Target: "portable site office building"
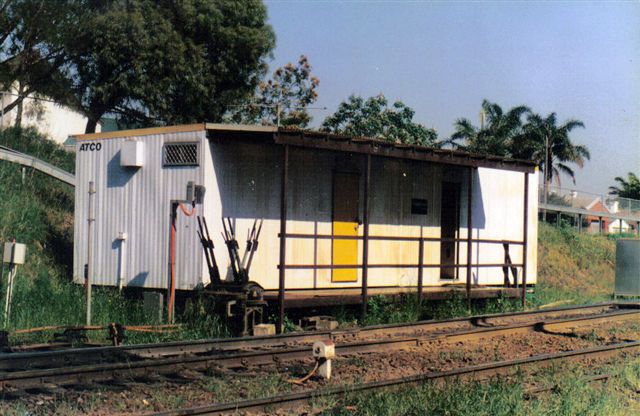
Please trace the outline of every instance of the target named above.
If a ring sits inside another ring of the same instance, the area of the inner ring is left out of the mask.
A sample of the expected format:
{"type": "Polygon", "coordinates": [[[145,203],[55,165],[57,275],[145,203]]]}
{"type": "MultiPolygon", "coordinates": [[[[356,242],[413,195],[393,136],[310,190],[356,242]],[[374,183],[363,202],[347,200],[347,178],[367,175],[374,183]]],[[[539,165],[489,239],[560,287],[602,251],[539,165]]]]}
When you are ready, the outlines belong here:
{"type": "MultiPolygon", "coordinates": [[[[204,198],[195,205],[195,215],[203,215],[208,221],[222,276],[230,277],[229,257],[221,235],[223,216],[234,222],[242,248],[246,231],[258,217],[265,220],[251,271],[251,280],[264,287],[267,300],[286,290],[286,301],[310,306],[309,299],[355,296],[419,290],[422,295],[461,287],[478,293],[488,288],[520,295],[523,279],[528,286],[536,283],[537,197],[535,192],[536,168],[533,163],[373,140],[270,127],[211,124],[188,125],[93,134],[77,136],[74,277],[78,283],[84,282],[89,243],[93,249],[92,280],[94,284],[165,289],[169,286],[170,227],[172,203],[186,200],[194,185],[205,186],[204,198]],[[89,200],[94,198],[93,235],[88,236],[89,200]],[[95,183],[95,194],[89,195],[89,182],[95,183]]],[[[208,270],[196,230],[198,225],[190,203],[177,210],[175,245],[175,288],[186,291],[209,282],[208,270]]]]}

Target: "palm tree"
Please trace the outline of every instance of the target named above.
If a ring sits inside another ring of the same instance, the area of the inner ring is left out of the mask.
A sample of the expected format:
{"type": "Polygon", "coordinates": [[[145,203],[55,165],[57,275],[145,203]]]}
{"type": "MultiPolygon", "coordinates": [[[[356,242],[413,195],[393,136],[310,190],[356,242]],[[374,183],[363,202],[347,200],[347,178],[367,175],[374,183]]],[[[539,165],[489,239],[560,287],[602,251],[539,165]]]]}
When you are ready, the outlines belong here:
{"type": "Polygon", "coordinates": [[[635,174],[629,171],[628,175],[628,179],[620,177],[616,177],[615,180],[619,186],[613,186],[609,187],[609,194],[617,196],[621,198],[626,198],[640,200],[640,178],[635,174]]]}
{"type": "Polygon", "coordinates": [[[582,168],[585,161],[590,159],[590,153],[584,145],[576,145],[572,143],[569,134],[576,127],[584,127],[583,123],[578,120],[571,119],[558,126],[556,113],[551,113],[545,119],[537,114],[530,113],[527,118],[527,122],[522,129],[522,133],[514,138],[510,152],[512,157],[536,161],[544,172],[545,187],[555,179],[559,187],[561,183],[560,174],[563,173],[569,176],[575,185],[575,171],[567,164],[572,163],[582,168]]]}
{"type": "MultiPolygon", "coordinates": [[[[544,178],[544,202],[547,203],[549,193],[548,189],[551,182],[555,177],[557,185],[561,186],[560,172],[567,174],[575,185],[575,171],[566,164],[573,163],[582,168],[585,160],[590,160],[590,154],[586,146],[573,144],[569,137],[570,131],[577,127],[584,127],[582,121],[571,119],[558,127],[556,113],[551,113],[545,119],[537,114],[530,113],[527,118],[527,123],[523,126],[522,133],[513,140],[511,151],[513,157],[536,161],[543,170],[544,178]]],[[[543,214],[543,220],[546,221],[546,209],[543,214]]]]}
{"type": "Polygon", "coordinates": [[[530,111],[528,107],[524,106],[518,106],[513,108],[506,112],[496,103],[492,103],[485,99],[482,103],[481,118],[481,125],[479,128],[475,126],[466,118],[460,118],[454,123],[455,131],[451,138],[443,142],[443,144],[448,144],[454,147],[474,153],[489,154],[503,156],[509,156],[509,150],[511,146],[511,142],[520,132],[522,125],[522,116],[530,111]],[[456,143],[460,140],[464,140],[465,144],[456,143]]]}

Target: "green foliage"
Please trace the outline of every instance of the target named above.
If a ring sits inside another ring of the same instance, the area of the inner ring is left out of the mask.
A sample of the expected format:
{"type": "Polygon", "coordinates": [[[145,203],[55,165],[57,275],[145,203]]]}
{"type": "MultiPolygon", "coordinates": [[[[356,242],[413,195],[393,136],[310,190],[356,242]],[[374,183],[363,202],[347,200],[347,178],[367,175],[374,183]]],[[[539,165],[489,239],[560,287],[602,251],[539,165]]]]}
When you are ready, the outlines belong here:
{"type": "Polygon", "coordinates": [[[611,194],[622,198],[626,198],[640,200],[640,179],[634,172],[629,172],[626,179],[622,177],[616,177],[615,180],[619,186],[613,186],[609,187],[610,193],[611,194]]]}
{"type": "Polygon", "coordinates": [[[561,301],[567,303],[583,304],[609,300],[613,292],[615,261],[615,243],[605,236],[582,233],[577,233],[573,227],[557,227],[541,222],[538,229],[538,276],[534,294],[530,298],[530,304],[538,306],[561,301]]]}
{"type": "Polygon", "coordinates": [[[574,164],[582,168],[585,161],[590,159],[590,154],[586,146],[573,144],[568,134],[574,129],[585,125],[579,120],[569,120],[558,126],[556,113],[552,113],[545,117],[535,114],[527,106],[517,106],[505,112],[498,104],[483,100],[481,114],[482,119],[486,118],[486,126],[484,120],[479,128],[466,118],[459,119],[454,123],[455,133],[441,144],[475,153],[496,155],[534,161],[544,170],[547,184],[554,179],[560,186],[560,173],[566,174],[575,182],[575,172],[568,164],[574,164]],[[526,115],[526,122],[522,121],[526,115]]]}
{"type": "Polygon", "coordinates": [[[518,106],[511,109],[505,113],[498,104],[483,100],[481,114],[484,119],[486,116],[486,126],[483,122],[480,128],[473,125],[470,120],[463,118],[457,120],[454,124],[455,131],[449,140],[445,141],[446,144],[453,144],[462,149],[473,153],[497,155],[502,156],[509,156],[512,150],[514,138],[522,131],[522,116],[531,110],[524,106],[518,106]],[[461,140],[465,140],[464,145],[456,143],[461,140]]]}
{"type": "Polygon", "coordinates": [[[390,108],[386,98],[382,94],[365,100],[361,97],[352,95],[340,104],[338,110],[332,115],[327,117],[322,124],[322,131],[353,136],[371,137],[394,142],[427,146],[435,146],[437,142],[437,132],[413,121],[415,111],[400,101],[396,101],[390,108]]]}
{"type": "MultiPolygon", "coordinates": [[[[41,173],[27,169],[24,182],[20,165],[0,160],[0,215],[0,242],[14,239],[27,245],[27,259],[25,265],[18,268],[13,297],[12,315],[8,324],[9,329],[54,325],[82,325],[85,320],[84,312],[85,308],[83,287],[70,281],[73,251],[73,188],[41,173]]],[[[130,333],[129,342],[145,342],[185,338],[217,337],[227,335],[229,331],[221,320],[210,313],[214,306],[200,293],[188,302],[184,313],[177,317],[177,321],[184,325],[181,331],[167,335],[130,333]]],[[[93,323],[100,325],[116,322],[128,325],[135,324],[156,324],[144,313],[140,300],[128,298],[114,288],[95,287],[93,291],[93,323]]],[[[0,144],[37,157],[66,170],[73,171],[75,157],[61,148],[58,144],[43,137],[33,129],[11,129],[0,130],[0,144]]],[[[104,333],[99,332],[97,341],[105,342],[104,333]]],[[[5,288],[3,283],[1,292],[3,297],[5,288]]],[[[0,316],[0,326],[5,324],[0,316]]]]}
{"type": "Polygon", "coordinates": [[[472,382],[452,381],[440,386],[427,383],[412,387],[360,394],[347,394],[343,400],[321,413],[325,415],[458,415],[510,415],[542,416],[551,415],[575,416],[590,415],[622,415],[629,414],[629,404],[633,399],[634,388],[638,379],[638,364],[629,366],[620,366],[615,368],[615,373],[623,373],[622,382],[610,383],[601,388],[596,385],[589,384],[585,375],[575,369],[570,374],[566,371],[557,374],[548,381],[543,377],[536,377],[538,383],[555,386],[550,392],[532,396],[526,394],[526,385],[521,376],[508,380],[493,379],[487,382],[472,382]]]}
{"type": "MultiPolygon", "coordinates": [[[[72,257],[74,192],[73,188],[41,173],[26,168],[23,183],[21,167],[16,164],[0,160],[0,210],[3,214],[0,218],[0,241],[7,241],[14,238],[29,245],[28,255],[30,263],[41,254],[56,258],[63,271],[70,270],[72,257]]],[[[0,130],[0,144],[37,157],[66,170],[74,172],[74,155],[67,152],[54,142],[46,140],[33,129],[22,129],[13,128],[0,130]]]]}
{"type": "MultiPolygon", "coordinates": [[[[411,322],[430,319],[441,320],[465,316],[510,312],[520,310],[521,306],[519,300],[500,297],[492,299],[472,300],[471,310],[468,309],[467,301],[463,293],[452,291],[446,299],[437,301],[423,300],[421,307],[417,301],[417,296],[413,293],[396,296],[374,296],[369,298],[367,306],[367,316],[364,325],[372,325],[411,322]]],[[[335,314],[336,318],[342,325],[357,322],[359,316],[357,311],[342,310],[335,314]]]]}
{"type": "Polygon", "coordinates": [[[198,290],[191,299],[187,300],[186,306],[183,314],[178,317],[178,322],[184,325],[182,336],[188,339],[209,338],[213,338],[230,335],[230,331],[225,322],[221,319],[219,315],[214,314],[215,308],[215,302],[212,298],[204,296],[203,291],[198,290]]]}
{"type": "Polygon", "coordinates": [[[522,129],[522,133],[514,139],[511,156],[523,159],[532,160],[538,163],[543,170],[546,183],[550,183],[555,178],[557,184],[560,185],[560,173],[567,174],[575,184],[575,175],[573,169],[569,167],[567,163],[572,163],[582,168],[585,161],[590,159],[590,154],[586,146],[573,144],[568,134],[577,127],[585,127],[580,120],[569,120],[558,126],[556,113],[552,113],[545,117],[530,112],[527,117],[527,122],[522,129]]]}
{"type": "MultiPolygon", "coordinates": [[[[204,120],[219,121],[229,105],[253,92],[266,68],[265,60],[275,45],[274,33],[267,23],[266,6],[259,0],[236,1],[232,0],[207,1],[203,0],[168,1],[132,0],[124,2],[115,0],[106,1],[86,0],[75,2],[49,2],[30,0],[17,0],[12,4],[5,0],[10,6],[4,12],[3,19],[8,20],[14,15],[23,17],[19,22],[25,33],[15,28],[3,44],[2,52],[18,49],[36,32],[38,41],[28,47],[25,61],[14,72],[29,74],[39,68],[32,61],[48,63],[59,56],[62,61],[56,68],[55,74],[64,88],[42,91],[53,98],[80,111],[88,117],[86,132],[93,132],[100,117],[107,113],[114,113],[128,123],[185,123],[204,120]],[[49,29],[35,29],[38,25],[49,29]]],[[[30,85],[35,77],[24,75],[24,82],[30,85]]],[[[54,86],[51,75],[46,81],[54,86]]],[[[13,62],[0,54],[0,59],[13,62]]]]}
{"type": "Polygon", "coordinates": [[[415,295],[401,295],[400,297],[378,296],[374,296],[369,299],[367,305],[367,315],[365,325],[385,324],[407,322],[412,322],[420,319],[420,309],[415,295]]]}
{"type": "Polygon", "coordinates": [[[607,238],[611,240],[637,238],[637,237],[636,233],[632,232],[624,232],[622,233],[613,233],[607,234],[607,238]]]}
{"type": "MultiPolygon", "coordinates": [[[[20,93],[24,95],[35,94],[58,94],[66,88],[61,70],[65,62],[65,55],[63,51],[50,45],[51,41],[59,38],[67,23],[68,11],[72,2],[67,0],[48,1],[36,0],[0,0],[0,88],[7,89],[19,83],[20,93]]],[[[11,101],[4,108],[5,112],[11,111],[15,106],[20,106],[23,101],[23,97],[11,97],[11,101]]]]}
{"type": "Polygon", "coordinates": [[[319,84],[318,78],[311,75],[311,67],[306,56],[301,55],[296,66],[292,62],[275,70],[271,79],[261,82],[255,94],[246,105],[242,105],[238,111],[231,113],[228,117],[232,122],[248,124],[277,125],[288,127],[306,128],[312,119],[306,108],[315,102],[318,96],[316,90],[319,84]]]}

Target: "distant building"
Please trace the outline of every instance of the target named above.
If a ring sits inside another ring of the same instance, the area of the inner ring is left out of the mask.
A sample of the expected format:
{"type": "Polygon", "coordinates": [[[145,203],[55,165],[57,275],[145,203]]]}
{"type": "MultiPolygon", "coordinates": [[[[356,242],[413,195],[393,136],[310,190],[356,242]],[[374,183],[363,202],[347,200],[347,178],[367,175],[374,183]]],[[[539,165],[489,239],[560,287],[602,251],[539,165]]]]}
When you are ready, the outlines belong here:
{"type": "Polygon", "coordinates": [[[610,225],[611,219],[608,217],[603,217],[602,214],[610,214],[610,211],[602,201],[602,197],[597,197],[589,196],[585,197],[575,196],[573,205],[594,213],[593,215],[588,215],[583,218],[583,225],[592,233],[598,233],[601,229],[607,231],[610,225]]]}
{"type": "MultiPolygon", "coordinates": [[[[24,127],[33,127],[59,144],[64,145],[71,135],[83,133],[85,130],[87,119],[83,114],[64,106],[58,104],[46,98],[38,98],[30,96],[24,99],[21,125],[24,127]]],[[[12,88],[8,91],[0,91],[0,127],[9,127],[15,125],[17,113],[17,108],[13,108],[12,110],[5,113],[2,109],[13,101],[17,93],[16,88],[12,88]]],[[[97,123],[96,132],[102,132],[101,123],[97,123]]]]}

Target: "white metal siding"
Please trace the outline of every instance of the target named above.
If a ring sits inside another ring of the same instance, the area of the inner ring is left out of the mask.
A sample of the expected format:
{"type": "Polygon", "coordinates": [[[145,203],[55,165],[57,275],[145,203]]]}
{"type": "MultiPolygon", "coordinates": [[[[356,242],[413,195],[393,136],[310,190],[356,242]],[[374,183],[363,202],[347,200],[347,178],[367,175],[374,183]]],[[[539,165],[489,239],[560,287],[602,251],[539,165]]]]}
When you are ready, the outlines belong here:
{"type": "MultiPolygon", "coordinates": [[[[238,141],[211,144],[212,170],[207,166],[207,195],[206,210],[222,275],[230,278],[228,256],[220,234],[222,216],[231,217],[238,231],[238,239],[243,250],[245,234],[255,218],[265,218],[259,248],[252,267],[251,277],[267,289],[275,289],[278,285],[280,191],[282,148],[275,146],[238,141]]],[[[372,158],[370,235],[439,237],[441,185],[443,180],[461,183],[461,237],[466,237],[466,169],[423,163],[414,163],[388,158],[372,158]],[[411,198],[422,198],[428,201],[428,215],[411,215],[411,198]]],[[[291,148],[287,233],[331,234],[332,192],[332,176],[339,156],[328,152],[291,148]]],[[[522,240],[522,223],[524,174],[493,169],[479,169],[474,181],[474,237],[522,240]]],[[[331,264],[331,240],[287,239],[287,264],[331,264]]],[[[418,242],[372,241],[369,246],[370,264],[393,263],[412,264],[418,261],[418,242]]],[[[286,271],[287,289],[302,288],[356,287],[361,284],[359,272],[357,282],[331,282],[331,270],[296,270],[286,271]]],[[[369,270],[369,286],[417,285],[417,268],[375,268],[369,270]]],[[[535,283],[537,223],[534,174],[530,174],[528,282],[535,283]]],[[[501,244],[474,244],[474,260],[483,263],[503,263],[504,252],[501,244]]],[[[473,281],[480,284],[503,284],[502,268],[483,269],[474,268],[473,281]]],[[[425,242],[425,264],[437,264],[440,260],[440,242],[425,242]]],[[[424,285],[449,284],[451,280],[441,280],[439,268],[424,268],[424,285]]],[[[513,263],[522,263],[520,246],[512,246],[510,251],[513,263]]],[[[466,262],[466,244],[460,243],[460,263],[466,262]]],[[[353,166],[363,171],[363,157],[355,156],[353,166]]],[[[465,269],[460,271],[460,281],[466,280],[465,269]]],[[[361,259],[362,244],[360,241],[358,263],[361,259]]]]}
{"type": "MultiPolygon", "coordinates": [[[[87,260],[87,239],[88,183],[94,180],[96,189],[95,200],[94,265],[93,282],[99,285],[117,285],[119,272],[119,252],[121,244],[117,237],[120,232],[128,233],[128,237],[122,246],[124,250],[123,276],[125,285],[153,288],[167,288],[169,279],[168,264],[170,221],[170,200],[185,199],[187,182],[192,181],[196,184],[204,183],[204,170],[205,134],[204,130],[200,132],[161,134],[129,138],[114,138],[79,142],[76,163],[76,203],[74,261],[74,279],[81,283],[84,278],[83,270],[87,260]],[[171,141],[200,141],[200,167],[162,167],[162,144],[171,141]],[[132,138],[145,142],[145,162],[141,168],[120,167],[119,152],[123,142],[132,138]],[[80,146],[84,143],[101,143],[101,150],[79,151],[80,146]]],[[[202,252],[195,230],[195,217],[187,218],[179,211],[177,225],[177,289],[190,289],[202,281],[202,252]]]]}

